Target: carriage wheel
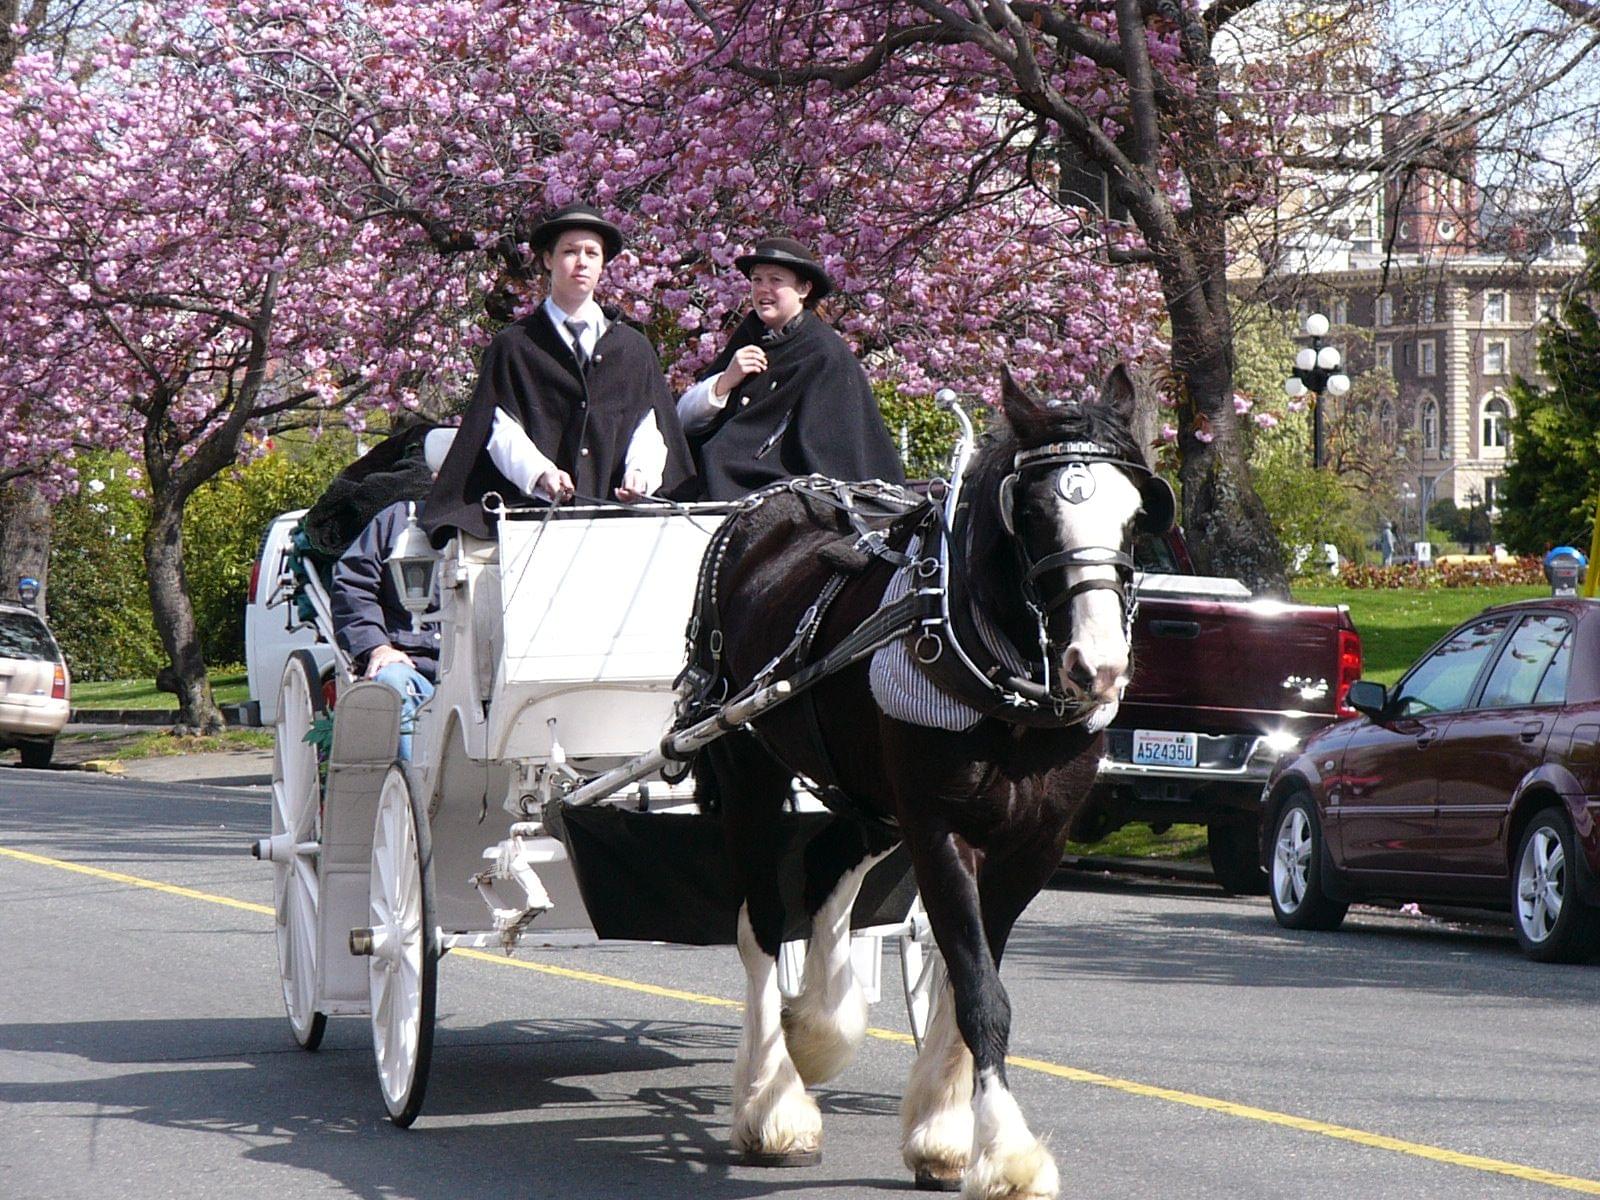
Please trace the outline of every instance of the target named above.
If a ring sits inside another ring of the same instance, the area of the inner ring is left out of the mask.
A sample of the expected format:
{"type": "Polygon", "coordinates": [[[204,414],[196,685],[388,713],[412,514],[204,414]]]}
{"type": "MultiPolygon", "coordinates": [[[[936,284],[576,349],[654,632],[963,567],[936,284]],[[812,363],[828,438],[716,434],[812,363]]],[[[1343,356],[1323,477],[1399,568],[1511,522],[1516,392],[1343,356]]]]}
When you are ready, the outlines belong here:
{"type": "Polygon", "coordinates": [[[925,910],[919,896],[913,901],[907,916],[906,931],[900,935],[900,961],[908,1019],[915,1044],[920,1052],[926,1034],[934,1004],[945,986],[946,974],[942,956],[933,937],[925,910]]]}
{"type": "Polygon", "coordinates": [[[407,1128],[420,1112],[427,1082],[433,1041],[439,944],[431,853],[431,836],[427,817],[411,794],[403,770],[397,765],[390,767],[381,787],[374,832],[369,889],[371,955],[368,960],[373,1044],[383,1098],[392,1122],[407,1128]]]}
{"type": "Polygon", "coordinates": [[[271,825],[274,842],[285,847],[283,853],[273,855],[275,924],[279,968],[286,1010],[294,1038],[303,1049],[316,1050],[324,1035],[327,1015],[315,1009],[318,982],[317,935],[318,930],[321,785],[316,748],[304,741],[315,717],[323,710],[314,659],[298,652],[289,659],[281,682],[273,764],[271,825]]]}

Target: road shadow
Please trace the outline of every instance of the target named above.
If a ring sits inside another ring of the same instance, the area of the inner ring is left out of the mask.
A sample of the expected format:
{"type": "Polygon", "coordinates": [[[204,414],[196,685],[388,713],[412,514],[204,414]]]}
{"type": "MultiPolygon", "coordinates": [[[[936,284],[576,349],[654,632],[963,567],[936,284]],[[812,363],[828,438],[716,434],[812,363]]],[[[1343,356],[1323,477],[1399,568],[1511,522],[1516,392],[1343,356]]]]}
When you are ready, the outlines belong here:
{"type": "MultiPolygon", "coordinates": [[[[457,1032],[440,1028],[424,1114],[410,1130],[399,1130],[384,1118],[363,1021],[334,1023],[324,1049],[313,1054],[294,1047],[281,1020],[241,1018],[13,1024],[0,1027],[0,1053],[18,1056],[0,1087],[0,1105],[15,1119],[28,1119],[28,1106],[50,1106],[52,1121],[83,1120],[86,1140],[107,1122],[134,1122],[167,1130],[214,1135],[237,1144],[240,1162],[270,1164],[321,1174],[343,1194],[377,1200],[450,1196],[454,1200],[503,1200],[507,1196],[700,1196],[728,1200],[843,1188],[855,1193],[906,1190],[898,1162],[898,1096],[826,1088],[814,1093],[834,1130],[854,1116],[885,1118],[884,1172],[880,1178],[841,1177],[821,1167],[766,1172],[732,1164],[726,1146],[730,1099],[728,1080],[738,1027],[694,1022],[589,1020],[509,1021],[457,1032]],[[84,1059],[107,1069],[82,1079],[84,1059]]],[[[320,1190],[307,1180],[297,1194],[320,1190]]]]}

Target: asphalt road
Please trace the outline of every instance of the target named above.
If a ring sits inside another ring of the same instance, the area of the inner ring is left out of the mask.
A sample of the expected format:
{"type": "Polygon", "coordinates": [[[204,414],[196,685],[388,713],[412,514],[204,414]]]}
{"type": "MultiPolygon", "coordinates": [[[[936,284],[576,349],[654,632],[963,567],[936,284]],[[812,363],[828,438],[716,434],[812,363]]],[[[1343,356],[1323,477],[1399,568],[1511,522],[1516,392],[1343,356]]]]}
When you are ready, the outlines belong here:
{"type": "MultiPolygon", "coordinates": [[[[243,852],[268,820],[261,791],[187,787],[0,768],[0,1194],[12,1200],[304,1197],[858,1197],[909,1191],[898,1156],[897,1101],[910,1059],[901,1004],[886,998],[856,1065],[819,1093],[826,1123],[822,1166],[776,1173],[729,1166],[723,1151],[738,1012],[685,994],[735,999],[741,983],[732,951],[625,947],[527,954],[515,962],[452,955],[441,965],[441,1023],[427,1105],[415,1128],[403,1133],[382,1120],[364,1019],[334,1019],[319,1054],[294,1047],[281,1012],[270,919],[270,871],[243,852]]],[[[1289,935],[1275,927],[1264,901],[1229,899],[1206,887],[1081,877],[1042,894],[1019,927],[1004,969],[1014,1008],[1012,1084],[1033,1126],[1051,1140],[1069,1197],[1527,1197],[1600,1192],[1600,1103],[1594,1082],[1596,969],[1527,965],[1505,931],[1453,929],[1364,909],[1340,935],[1289,935]]]]}

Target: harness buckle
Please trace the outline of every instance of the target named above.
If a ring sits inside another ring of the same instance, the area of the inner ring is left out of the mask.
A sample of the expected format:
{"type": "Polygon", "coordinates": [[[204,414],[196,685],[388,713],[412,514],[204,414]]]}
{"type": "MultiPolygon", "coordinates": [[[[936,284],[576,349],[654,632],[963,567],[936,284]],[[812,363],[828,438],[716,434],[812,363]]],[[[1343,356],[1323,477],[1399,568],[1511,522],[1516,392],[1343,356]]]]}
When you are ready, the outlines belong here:
{"type": "Polygon", "coordinates": [[[943,639],[937,634],[930,631],[924,631],[916,640],[913,647],[913,654],[917,662],[925,666],[934,664],[942,656],[943,648],[943,639]]]}

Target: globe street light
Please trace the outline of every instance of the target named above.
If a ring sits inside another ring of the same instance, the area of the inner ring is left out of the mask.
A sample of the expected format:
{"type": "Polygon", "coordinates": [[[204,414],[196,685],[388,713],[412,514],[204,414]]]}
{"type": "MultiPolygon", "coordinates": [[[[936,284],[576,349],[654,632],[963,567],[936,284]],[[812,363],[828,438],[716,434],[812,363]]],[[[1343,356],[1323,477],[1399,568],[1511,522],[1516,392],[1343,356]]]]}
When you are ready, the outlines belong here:
{"type": "Polygon", "coordinates": [[[1336,347],[1324,345],[1322,339],[1331,329],[1327,317],[1318,312],[1306,317],[1303,327],[1305,335],[1311,338],[1312,344],[1299,350],[1295,358],[1293,375],[1285,381],[1285,391],[1291,399],[1299,399],[1309,393],[1312,397],[1313,446],[1312,453],[1313,467],[1323,466],[1323,424],[1321,400],[1324,393],[1337,397],[1347,394],[1351,387],[1350,379],[1341,370],[1341,355],[1336,347]]]}

